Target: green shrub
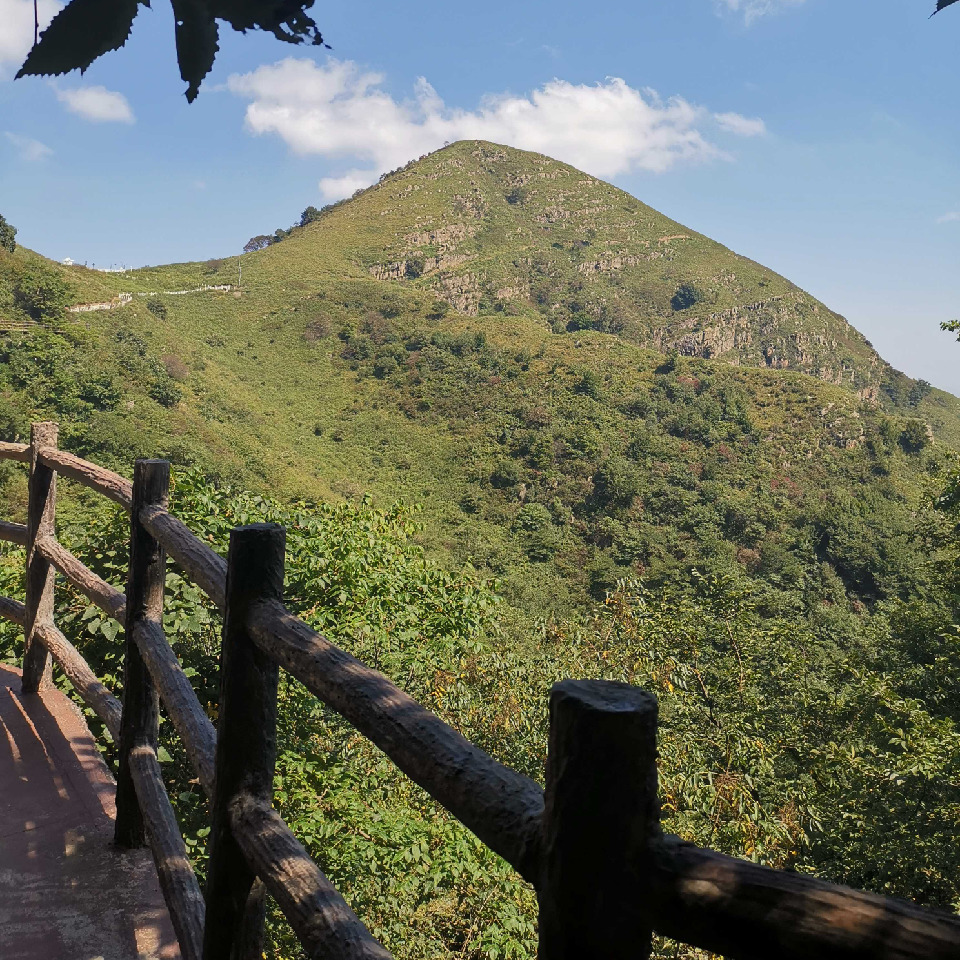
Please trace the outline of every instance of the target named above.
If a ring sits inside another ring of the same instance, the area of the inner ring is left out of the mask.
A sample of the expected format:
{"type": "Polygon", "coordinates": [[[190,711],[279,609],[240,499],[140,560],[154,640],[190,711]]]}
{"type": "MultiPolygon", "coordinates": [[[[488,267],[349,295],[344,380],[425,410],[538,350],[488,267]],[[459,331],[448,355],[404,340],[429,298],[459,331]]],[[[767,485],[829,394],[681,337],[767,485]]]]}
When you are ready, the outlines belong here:
{"type": "Polygon", "coordinates": [[[515,529],[527,532],[541,531],[550,528],[552,524],[552,518],[547,507],[540,503],[527,503],[520,510],[514,522],[515,529]]]}
{"type": "Polygon", "coordinates": [[[629,461],[621,457],[612,457],[599,466],[593,476],[594,500],[596,509],[619,509],[629,507],[640,491],[640,480],[635,468],[629,461]]]}
{"type": "Polygon", "coordinates": [[[923,421],[916,419],[912,419],[907,421],[899,437],[899,442],[904,451],[908,453],[918,453],[930,443],[929,429],[923,421]]]}
{"type": "Polygon", "coordinates": [[[681,311],[690,308],[703,299],[703,295],[699,289],[694,285],[689,283],[683,283],[678,286],[671,300],[671,305],[674,311],[681,311]]]}
{"type": "Polygon", "coordinates": [[[15,281],[13,292],[15,304],[34,321],[49,323],[61,321],[65,317],[66,309],[71,300],[71,289],[60,273],[38,262],[28,262],[21,267],[15,281]]]}
{"type": "Polygon", "coordinates": [[[158,320],[166,320],[168,313],[168,309],[165,302],[161,299],[157,297],[151,297],[146,302],[146,306],[149,312],[155,316],[158,320]]]}
{"type": "Polygon", "coordinates": [[[182,398],[182,392],[173,379],[167,376],[159,379],[151,385],[148,392],[150,397],[162,406],[167,407],[173,407],[177,405],[182,398]]]}
{"type": "Polygon", "coordinates": [[[521,481],[522,475],[520,467],[514,460],[503,458],[495,466],[490,475],[490,482],[493,487],[500,489],[511,487],[516,485],[521,481]]]}
{"type": "Polygon", "coordinates": [[[16,246],[15,237],[17,233],[17,229],[13,225],[8,223],[4,217],[0,214],[0,248],[4,249],[11,253],[15,252],[16,246]]]}
{"type": "Polygon", "coordinates": [[[575,392],[581,394],[588,396],[595,400],[601,399],[601,380],[598,374],[591,370],[586,370],[581,375],[574,387],[575,392]]]}

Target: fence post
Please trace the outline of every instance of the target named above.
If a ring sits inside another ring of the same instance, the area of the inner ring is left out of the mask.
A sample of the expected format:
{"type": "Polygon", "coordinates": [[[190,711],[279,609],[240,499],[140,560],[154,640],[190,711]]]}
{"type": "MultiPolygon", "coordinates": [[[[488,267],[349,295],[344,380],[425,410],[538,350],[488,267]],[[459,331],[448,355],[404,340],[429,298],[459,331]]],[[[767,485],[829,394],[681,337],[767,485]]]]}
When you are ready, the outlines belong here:
{"type": "Polygon", "coordinates": [[[144,823],[129,768],[129,752],[136,746],[147,745],[156,750],[158,741],[159,701],[157,692],[134,638],[135,625],[142,620],[162,621],[166,558],[163,548],[140,524],[140,512],[145,505],[167,505],[171,464],[167,461],[142,459],[135,462],[130,520],[130,548],[126,598],[123,698],[116,800],[115,842],[119,846],[129,848],[142,846],[145,841],[144,823]]]}
{"type": "Polygon", "coordinates": [[[31,423],[30,466],[28,486],[26,573],[26,618],[24,632],[25,642],[22,677],[22,690],[26,693],[36,692],[51,683],[52,665],[48,651],[36,634],[37,628],[53,621],[55,570],[36,548],[36,542],[46,536],[55,536],[56,472],[38,461],[38,450],[43,447],[58,447],[58,424],[51,422],[31,423]]]}
{"type": "Polygon", "coordinates": [[[256,524],[232,529],[230,539],[220,671],[220,691],[215,782],[209,852],[203,960],[245,960],[262,955],[263,917],[263,891],[232,836],[229,819],[229,804],[242,791],[269,802],[272,798],[276,751],[278,665],[254,645],[247,630],[248,612],[255,603],[268,599],[283,599],[285,528],[274,524],[256,524]]]}
{"type": "Polygon", "coordinates": [[[641,960],[650,956],[652,917],[644,911],[641,890],[649,841],[659,833],[656,756],[657,704],[655,696],[623,683],[565,680],[553,686],[550,702],[550,722],[543,829],[543,874],[539,892],[539,960],[577,960],[584,957],[601,957],[605,960],[641,960]]]}

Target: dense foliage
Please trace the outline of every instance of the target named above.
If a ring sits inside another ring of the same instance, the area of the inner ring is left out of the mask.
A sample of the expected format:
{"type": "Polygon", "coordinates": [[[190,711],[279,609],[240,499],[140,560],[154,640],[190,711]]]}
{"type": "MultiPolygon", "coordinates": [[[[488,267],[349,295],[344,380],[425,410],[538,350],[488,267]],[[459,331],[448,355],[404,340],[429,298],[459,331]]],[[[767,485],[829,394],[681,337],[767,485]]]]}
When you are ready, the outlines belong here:
{"type": "MultiPolygon", "coordinates": [[[[416,422],[443,424],[464,438],[465,471],[473,482],[459,503],[472,522],[484,518],[501,534],[468,544],[469,556],[506,578],[508,592],[547,564],[563,572],[568,588],[580,584],[598,601],[619,580],[640,575],[656,586],[682,581],[692,567],[723,576],[750,575],[771,611],[794,610],[816,617],[821,604],[860,606],[929,592],[926,556],[944,542],[945,531],[928,504],[917,518],[921,491],[944,467],[944,454],[932,448],[924,422],[843,403],[841,394],[825,408],[804,377],[779,375],[774,393],[765,395],[768,384],[702,361],[656,357],[632,370],[608,355],[603,368],[495,345],[482,333],[410,326],[382,315],[338,331],[340,358],[362,377],[369,377],[416,422]],[[525,578],[510,576],[521,565],[527,569],[525,578]]],[[[542,600],[538,612],[546,616],[559,607],[542,600]]]]}
{"type": "Polygon", "coordinates": [[[121,409],[149,407],[170,408],[178,403],[182,393],[161,357],[151,355],[144,340],[124,330],[98,351],[84,328],[68,326],[60,333],[44,329],[0,340],[0,424],[6,438],[27,437],[31,420],[50,418],[62,423],[61,443],[79,453],[95,452],[102,460],[130,462],[130,455],[147,454],[148,435],[135,429],[125,429],[118,421],[121,409]]]}
{"type": "Polygon", "coordinates": [[[7,319],[33,321],[47,324],[62,321],[65,316],[66,307],[72,302],[72,289],[61,272],[40,257],[15,255],[16,245],[14,241],[15,229],[7,230],[4,238],[4,229],[10,225],[0,224],[0,315],[7,319]]]}
{"type": "Polygon", "coordinates": [[[8,223],[4,217],[0,214],[0,247],[10,253],[14,252],[16,248],[15,238],[17,230],[12,224],[8,223]]]}
{"type": "MultiPolygon", "coordinates": [[[[699,843],[767,863],[948,907],[960,906],[960,863],[953,839],[960,808],[960,743],[956,669],[957,627],[917,636],[913,611],[898,602],[883,604],[856,629],[842,617],[804,627],[788,615],[770,616],[763,592],[747,578],[694,573],[687,587],[653,590],[636,580],[617,583],[595,615],[581,624],[552,623],[531,643],[498,629],[502,604],[470,568],[452,574],[426,559],[417,544],[415,513],[401,504],[383,512],[361,504],[283,506],[260,496],[211,485],[197,471],[177,475],[173,507],[197,533],[222,550],[232,525],[269,519],[288,526],[287,598],[294,609],[341,645],[380,669],[500,759],[539,779],[545,758],[545,708],[549,685],[561,677],[608,677],[656,691],[661,703],[661,790],[666,828],[699,843]]],[[[280,752],[276,785],[278,807],[371,928],[399,958],[535,956],[535,902],[530,889],[350,728],[292,681],[281,685],[280,752]]],[[[211,717],[217,718],[218,615],[195,587],[170,571],[164,626],[211,717]]],[[[121,630],[80,598],[63,590],[56,620],[115,690],[120,686],[121,630]]],[[[61,536],[95,569],[116,581],[123,577],[127,521],[117,514],[83,514],[67,519],[61,536]]],[[[197,866],[203,872],[206,813],[204,801],[168,722],[162,726],[166,778],[197,866]]],[[[23,553],[8,550],[0,564],[0,590],[16,596],[21,588],[23,553]]],[[[275,957],[297,955],[288,930],[276,915],[271,922],[275,957]]],[[[16,630],[3,628],[4,655],[15,660],[21,642],[16,630]]]]}

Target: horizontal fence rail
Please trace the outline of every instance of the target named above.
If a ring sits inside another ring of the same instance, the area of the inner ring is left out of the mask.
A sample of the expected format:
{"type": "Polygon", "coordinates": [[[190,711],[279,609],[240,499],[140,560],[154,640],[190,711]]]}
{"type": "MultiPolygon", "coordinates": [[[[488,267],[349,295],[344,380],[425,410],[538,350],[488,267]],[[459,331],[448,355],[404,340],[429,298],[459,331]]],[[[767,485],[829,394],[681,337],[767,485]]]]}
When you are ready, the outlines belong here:
{"type": "Polygon", "coordinates": [[[38,552],[49,561],[64,578],[107,614],[122,623],[125,616],[126,596],[94,573],[69,551],[53,538],[45,538],[37,541],[35,545],[38,552]]]}
{"type": "Polygon", "coordinates": [[[139,519],[145,529],[151,533],[194,583],[202,589],[219,609],[224,610],[227,566],[223,558],[194,535],[185,524],[159,505],[148,505],[141,511],[139,519]]]}
{"type": "Polygon", "coordinates": [[[924,909],[908,902],[862,892],[789,871],[780,871],[707,850],[666,835],[652,845],[651,874],[643,890],[651,899],[657,933],[739,960],[811,960],[844,960],[860,958],[955,960],[960,956],[960,918],[924,909]]]}
{"type": "Polygon", "coordinates": [[[4,442],[0,442],[0,459],[6,459],[29,463],[31,458],[31,448],[29,444],[4,442]]]}
{"type": "Polygon", "coordinates": [[[120,720],[122,711],[121,704],[100,681],[83,657],[56,626],[52,624],[44,624],[39,631],[40,640],[71,682],[79,695],[105,725],[114,741],[119,740],[120,720]]]}
{"type": "Polygon", "coordinates": [[[37,460],[45,466],[63,476],[76,481],[113,501],[128,511],[131,507],[132,497],[132,483],[118,474],[82,459],[72,454],[50,447],[42,447],[37,450],[37,460]]]}
{"type": "Polygon", "coordinates": [[[401,769],[532,883],[538,880],[540,818],[543,808],[543,790],[537,783],[494,760],[378,672],[366,666],[292,615],[280,602],[270,601],[252,607],[248,624],[255,643],[326,704],[334,709],[383,751],[401,769]]]}
{"type": "Polygon", "coordinates": [[[161,887],[183,954],[187,957],[201,957],[205,912],[204,900],[187,854],[185,844],[164,784],[156,751],[149,744],[139,744],[130,751],[128,763],[138,802],[147,829],[161,887]]]}
{"type": "Polygon", "coordinates": [[[387,960],[391,955],[372,936],[333,885],[319,869],[305,849],[269,802],[257,799],[247,794],[241,794],[230,804],[229,813],[233,833],[248,863],[255,869],[291,924],[309,957],[349,958],[355,960],[387,960]]]}
{"type": "Polygon", "coordinates": [[[228,561],[194,535],[167,507],[164,461],[137,461],[134,482],[57,448],[55,424],[35,424],[31,444],[0,443],[0,457],[30,465],[28,524],[0,521],[0,539],[27,549],[28,602],[0,597],[0,616],[23,627],[27,636],[24,682],[43,686],[50,656],[121,748],[117,835],[143,836],[150,848],[185,960],[260,956],[264,888],[276,900],[310,958],[383,960],[391,955],[376,941],[272,806],[272,776],[276,738],[276,668],[281,667],[345,719],[536,888],[540,905],[540,956],[545,960],[592,956],[623,960],[648,957],[652,932],[737,960],[949,960],[960,960],[960,917],[698,848],[660,831],[656,779],[656,700],[635,687],[594,681],[564,681],[551,691],[547,789],[495,760],[383,676],[342,650],[289,611],[282,601],[283,531],[265,524],[233,530],[228,561]],[[164,633],[161,607],[166,554],[225,615],[219,723],[222,743],[164,633]],[[103,580],[60,543],[53,530],[57,475],[84,484],[131,514],[131,562],[126,593],[103,580]],[[162,779],[156,744],[156,703],[162,703],[213,810],[208,888],[202,895],[162,779]],[[125,702],[122,706],[52,620],[53,570],[97,607],[126,626],[125,702]]]}
{"type": "Polygon", "coordinates": [[[23,546],[27,546],[28,532],[26,525],[0,521],[0,539],[23,546]]]}
{"type": "Polygon", "coordinates": [[[145,620],[138,623],[134,630],[135,643],[174,726],[184,745],[191,764],[208,796],[213,796],[216,731],[200,704],[190,682],[165,636],[161,624],[153,620],[145,620]]]}

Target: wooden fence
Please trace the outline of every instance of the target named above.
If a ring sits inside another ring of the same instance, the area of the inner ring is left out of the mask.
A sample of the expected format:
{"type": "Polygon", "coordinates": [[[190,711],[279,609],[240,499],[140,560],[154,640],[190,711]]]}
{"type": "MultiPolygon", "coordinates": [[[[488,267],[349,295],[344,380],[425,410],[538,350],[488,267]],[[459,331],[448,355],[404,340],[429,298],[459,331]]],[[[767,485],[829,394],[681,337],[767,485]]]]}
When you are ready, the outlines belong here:
{"type": "Polygon", "coordinates": [[[23,690],[34,693],[49,680],[52,657],[119,744],[116,841],[126,847],[148,843],[185,960],[226,960],[261,956],[265,890],[275,898],[310,958],[369,960],[391,956],[371,935],[272,807],[278,667],[282,667],[385,752],[392,761],[534,886],[539,898],[539,956],[545,960],[639,960],[648,956],[653,933],[742,960],[867,960],[960,960],[960,918],[789,872],[774,870],[688,844],[660,831],[656,759],[657,705],[655,697],[628,684],[564,680],[552,689],[546,788],[497,762],[377,672],[340,649],[289,612],[282,602],[285,530],[266,523],[233,529],[226,562],[168,511],[169,463],[158,460],[137,460],[132,481],[58,449],[56,423],[35,423],[29,444],[0,443],[0,457],[29,464],[28,523],[0,522],[0,538],[26,547],[26,604],[0,597],[0,614],[24,628],[23,690]],[[163,587],[167,555],[224,611],[218,729],[208,719],[162,629],[163,587]],[[98,577],[59,543],[54,530],[57,475],[90,487],[127,510],[131,525],[129,571],[125,594],[98,577]],[[211,804],[210,856],[205,897],[201,893],[162,780],[157,755],[158,713],[162,701],[211,804]],[[124,703],[117,701],[53,622],[55,571],[125,627],[124,703]]]}

